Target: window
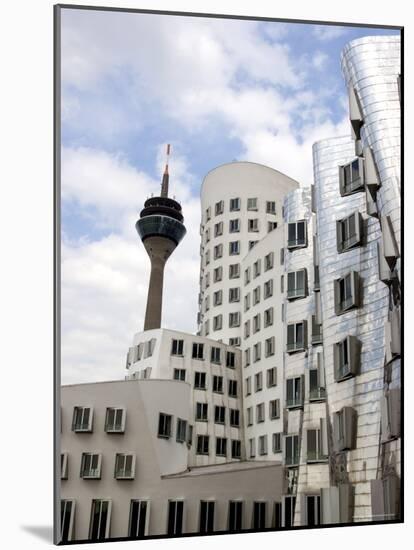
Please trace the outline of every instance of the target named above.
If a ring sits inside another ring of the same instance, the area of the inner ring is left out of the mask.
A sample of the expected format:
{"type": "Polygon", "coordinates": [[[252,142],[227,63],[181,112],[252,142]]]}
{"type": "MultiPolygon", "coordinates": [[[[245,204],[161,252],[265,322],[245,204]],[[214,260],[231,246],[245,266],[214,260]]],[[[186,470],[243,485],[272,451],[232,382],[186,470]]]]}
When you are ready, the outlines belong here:
{"type": "Polygon", "coordinates": [[[134,479],[135,475],[135,455],[131,454],[117,453],[115,460],[115,479],[122,479],[129,480],[134,479]]]}
{"type": "Polygon", "coordinates": [[[229,244],[229,255],[236,255],[240,254],[240,242],[238,241],[231,241],[229,244]]]}
{"type": "Polygon", "coordinates": [[[204,324],[204,334],[205,336],[209,335],[210,330],[209,327],[209,320],[206,320],[204,324]]]}
{"type": "Polygon", "coordinates": [[[214,521],[215,501],[200,501],[200,512],[199,531],[201,534],[214,533],[214,521]]]}
{"type": "Polygon", "coordinates": [[[155,348],[156,339],[152,338],[154,339],[148,340],[150,341],[145,342],[145,346],[144,357],[147,358],[152,356],[155,348]]]}
{"type": "Polygon", "coordinates": [[[274,368],[267,369],[267,386],[268,388],[273,387],[277,385],[277,369],[276,367],[272,367],[274,368]]]}
{"type": "Polygon", "coordinates": [[[399,519],[400,500],[399,495],[401,491],[400,486],[399,479],[396,474],[392,474],[383,479],[371,479],[371,495],[372,517],[374,521],[399,519]]]}
{"type": "Polygon", "coordinates": [[[122,408],[106,408],[105,427],[105,432],[110,433],[123,433],[125,428],[125,410],[122,408]]]}
{"type": "Polygon", "coordinates": [[[256,406],[256,422],[259,423],[264,422],[265,420],[264,407],[264,403],[261,403],[256,406]]]}
{"type": "Polygon", "coordinates": [[[195,359],[204,359],[204,344],[202,343],[193,343],[192,352],[192,358],[195,359]]]}
{"type": "Polygon", "coordinates": [[[218,347],[211,347],[211,361],[212,363],[221,364],[221,349],[218,347]]]}
{"type": "Polygon", "coordinates": [[[361,214],[357,211],[345,218],[336,221],[337,243],[337,247],[338,253],[343,253],[361,244],[363,231],[363,220],[361,214]]]}
{"type": "Polygon", "coordinates": [[[341,278],[334,281],[334,290],[335,312],[338,315],[342,314],[354,308],[359,307],[360,303],[360,279],[359,275],[356,271],[352,271],[341,278]]]}
{"type": "Polygon", "coordinates": [[[263,389],[263,375],[261,372],[257,372],[254,376],[254,390],[255,392],[260,391],[263,389]]]}
{"type": "Polygon", "coordinates": [[[206,209],[206,221],[209,221],[211,218],[211,207],[210,207],[206,209]]]}
{"type": "Polygon", "coordinates": [[[250,438],[249,441],[249,456],[250,458],[254,458],[256,456],[255,445],[255,440],[254,438],[250,438]]]}
{"type": "Polygon", "coordinates": [[[401,411],[401,403],[400,388],[395,388],[393,389],[389,389],[380,399],[381,423],[381,441],[384,442],[400,437],[401,411]]]}
{"type": "Polygon", "coordinates": [[[253,349],[253,361],[256,362],[260,360],[261,358],[261,342],[257,342],[259,343],[254,344],[253,349]]]}
{"type": "Polygon", "coordinates": [[[209,453],[209,436],[205,435],[198,435],[197,438],[197,454],[202,455],[208,455],[209,453]]]}
{"type": "Polygon", "coordinates": [[[149,502],[142,500],[131,500],[130,507],[129,527],[128,532],[128,537],[142,537],[148,535],[149,515],[149,502]]]}
{"type": "Polygon", "coordinates": [[[225,424],[225,412],[226,410],[224,406],[215,406],[215,423],[220,424],[225,424]]]}
{"type": "Polygon", "coordinates": [[[222,214],[224,211],[224,201],[220,201],[215,204],[215,214],[216,216],[222,214]]]}
{"type": "Polygon", "coordinates": [[[258,314],[254,316],[252,320],[253,322],[253,333],[255,333],[259,331],[260,330],[261,320],[260,314],[258,314]]]}
{"type": "Polygon", "coordinates": [[[248,219],[248,232],[258,232],[259,230],[258,219],[248,219]]]}
{"type": "Polygon", "coordinates": [[[237,389],[238,383],[237,385],[237,380],[229,380],[228,383],[228,393],[229,397],[235,397],[236,399],[238,392],[238,387],[237,389]]]}
{"type": "Polygon", "coordinates": [[[231,303],[240,301],[240,289],[239,287],[229,288],[229,302],[231,303]]]}
{"type": "Polygon", "coordinates": [[[167,438],[167,439],[171,437],[172,420],[172,416],[164,413],[160,413],[159,415],[158,436],[158,437],[163,438],[167,438]]]}
{"type": "Polygon", "coordinates": [[[93,409],[91,407],[87,407],[75,406],[74,409],[72,424],[72,431],[77,432],[92,432],[93,413],[93,409]]]}
{"type": "Polygon", "coordinates": [[[229,222],[229,232],[231,233],[240,232],[240,220],[238,219],[231,219],[229,222]]]}
{"type": "Polygon", "coordinates": [[[240,265],[238,264],[230,264],[229,269],[229,278],[232,279],[239,278],[240,276],[240,265]]]}
{"type": "Polygon", "coordinates": [[[294,524],[294,520],[296,500],[296,496],[287,495],[289,496],[284,496],[284,503],[283,526],[285,527],[292,527],[294,524]]]}
{"type": "Polygon", "coordinates": [[[273,336],[265,340],[265,357],[269,357],[275,354],[275,337],[273,336]]]}
{"type": "Polygon", "coordinates": [[[264,312],[264,326],[265,328],[269,326],[273,325],[273,314],[274,310],[272,306],[271,308],[266,309],[264,312]]]}
{"type": "Polygon", "coordinates": [[[210,285],[210,273],[206,273],[205,278],[205,288],[207,289],[210,285]]]}
{"type": "Polygon", "coordinates": [[[257,286],[253,291],[253,305],[255,305],[260,302],[260,286],[257,286]]]}
{"type": "Polygon", "coordinates": [[[196,405],[196,421],[207,421],[208,419],[208,404],[206,403],[197,402],[196,405]]]}
{"type": "Polygon", "coordinates": [[[62,453],[61,454],[61,480],[65,480],[68,479],[68,453],[66,452],[62,453]]]}
{"type": "Polygon", "coordinates": [[[247,410],[247,425],[249,426],[253,425],[253,409],[252,407],[248,407],[247,410]]]}
{"type": "Polygon", "coordinates": [[[286,379],[286,408],[294,408],[303,407],[303,403],[304,397],[303,393],[304,387],[304,379],[303,375],[295,377],[286,379]]]}
{"type": "Polygon", "coordinates": [[[109,538],[110,528],[110,523],[112,502],[109,500],[93,499],[92,501],[90,521],[89,534],[89,539],[95,541],[109,538]]]}
{"type": "Polygon", "coordinates": [[[243,526],[243,501],[229,501],[229,532],[237,532],[242,530],[243,526]]]}
{"type": "Polygon", "coordinates": [[[261,435],[263,436],[259,436],[258,441],[259,455],[263,456],[266,455],[267,455],[267,435],[261,435]]]}
{"type": "Polygon", "coordinates": [[[316,345],[324,343],[323,342],[322,323],[318,323],[317,321],[317,317],[316,315],[312,315],[312,332],[311,337],[312,345],[316,345]]]}
{"type": "Polygon", "coordinates": [[[269,416],[270,420],[272,420],[280,418],[280,400],[278,399],[274,399],[269,402],[269,416]]]}
{"type": "Polygon", "coordinates": [[[184,369],[174,369],[174,380],[185,381],[186,375],[186,370],[184,369]]]}
{"type": "Polygon", "coordinates": [[[193,439],[193,425],[188,425],[187,438],[187,446],[189,449],[192,445],[193,439]]]}
{"type": "Polygon", "coordinates": [[[304,499],[303,501],[304,507],[302,519],[301,524],[309,526],[316,526],[321,524],[320,495],[303,495],[304,499]]]}
{"type": "Polygon", "coordinates": [[[325,400],[326,396],[325,383],[324,370],[322,362],[322,353],[317,353],[317,359],[318,363],[317,368],[311,368],[309,371],[309,402],[317,401],[321,401],[325,400]]]}
{"type": "Polygon", "coordinates": [[[257,530],[266,528],[266,502],[253,502],[253,529],[257,530]]]}
{"type": "Polygon", "coordinates": [[[226,367],[228,367],[234,369],[235,367],[235,353],[233,352],[227,351],[226,354],[226,367]]]}
{"type": "Polygon", "coordinates": [[[280,251],[280,265],[284,265],[284,248],[281,248],[280,251]]]}
{"type": "Polygon", "coordinates": [[[339,167],[339,187],[341,196],[346,196],[362,190],[364,189],[363,158],[357,157],[351,162],[345,165],[339,167]]]}
{"type": "Polygon", "coordinates": [[[223,329],[222,328],[222,315],[220,314],[214,317],[213,318],[213,329],[214,331],[223,329]]]}
{"type": "Polygon", "coordinates": [[[246,390],[246,396],[247,396],[251,394],[251,377],[247,377],[245,380],[246,390]]]}
{"type": "Polygon", "coordinates": [[[194,374],[194,387],[195,389],[204,390],[206,389],[206,373],[196,371],[194,374]]]}
{"type": "Polygon", "coordinates": [[[213,273],[213,280],[214,282],[218,282],[222,280],[223,269],[222,266],[218,266],[220,267],[214,268],[213,273]]]}
{"type": "Polygon", "coordinates": [[[287,329],[287,352],[291,353],[299,351],[304,351],[307,347],[307,321],[301,321],[296,323],[288,324],[287,329]]]}
{"type": "Polygon", "coordinates": [[[307,233],[306,220],[302,220],[300,221],[288,223],[288,239],[287,248],[290,249],[299,247],[303,247],[307,246],[307,233]]]}
{"type": "Polygon", "coordinates": [[[250,320],[249,320],[244,323],[244,335],[245,339],[249,338],[250,336],[250,320]]]}
{"type": "Polygon", "coordinates": [[[270,279],[264,283],[264,299],[266,299],[272,296],[273,294],[273,279],[270,279]]]}
{"type": "Polygon", "coordinates": [[[214,236],[217,237],[222,235],[223,233],[223,222],[219,222],[214,225],[214,236]]]}
{"type": "Polygon", "coordinates": [[[304,298],[307,294],[307,284],[306,269],[302,269],[300,270],[287,273],[287,298],[289,299],[304,298]]]}
{"type": "Polygon", "coordinates": [[[214,258],[215,260],[221,258],[223,255],[223,244],[221,244],[214,246],[214,250],[213,248],[214,254],[214,258]]]}
{"type": "Polygon", "coordinates": [[[268,233],[272,231],[276,228],[277,228],[277,222],[273,221],[269,221],[268,220],[267,225],[268,230],[267,228],[268,233]]]}
{"type": "Polygon", "coordinates": [[[186,442],[187,428],[187,421],[180,418],[177,418],[176,437],[176,441],[180,443],[182,443],[186,442]]]}
{"type": "Polygon", "coordinates": [[[178,535],[182,534],[183,524],[183,514],[184,502],[179,500],[175,501],[173,500],[169,500],[168,507],[168,518],[167,535],[178,535]]]}
{"type": "Polygon", "coordinates": [[[230,346],[239,347],[241,343],[241,341],[239,337],[231,338],[229,338],[229,344],[230,346]]]}
{"type": "Polygon", "coordinates": [[[258,207],[257,206],[257,198],[248,198],[247,201],[247,210],[250,210],[257,211],[258,207]]]}
{"type": "Polygon", "coordinates": [[[80,477],[83,479],[100,479],[101,473],[101,469],[102,455],[98,453],[82,453],[81,464],[81,468],[80,477]]]}
{"type": "Polygon", "coordinates": [[[318,265],[314,265],[314,291],[319,291],[320,289],[320,284],[319,271],[319,267],[318,265]]]}
{"type": "Polygon", "coordinates": [[[299,465],[299,435],[286,435],[285,438],[285,462],[286,466],[295,466],[299,465]]]}
{"type": "Polygon", "coordinates": [[[61,506],[60,539],[61,542],[66,542],[72,540],[73,536],[73,532],[75,511],[75,501],[70,499],[61,499],[61,506]]]}
{"type": "Polygon", "coordinates": [[[249,283],[251,279],[251,271],[250,267],[245,269],[245,285],[249,284],[249,283]]]}
{"type": "Polygon", "coordinates": [[[205,311],[208,311],[210,308],[210,297],[208,296],[206,296],[204,303],[204,307],[205,311]]]}
{"type": "Polygon", "coordinates": [[[217,437],[216,440],[216,456],[221,456],[226,457],[227,455],[227,439],[225,438],[217,437]]]}
{"type": "Polygon", "coordinates": [[[250,348],[247,348],[245,351],[245,365],[246,367],[250,365],[250,348]]]}
{"type": "Polygon", "coordinates": [[[230,328],[239,327],[240,325],[240,312],[231,312],[233,313],[229,313],[229,326],[230,328]]]}
{"type": "Polygon", "coordinates": [[[281,444],[281,432],[277,432],[279,433],[273,433],[272,436],[272,447],[273,453],[278,453],[282,451],[281,444]]]}
{"type": "Polygon", "coordinates": [[[253,277],[255,278],[259,276],[261,272],[261,260],[259,259],[255,261],[253,265],[253,277]]]}
{"type": "Polygon", "coordinates": [[[213,304],[214,306],[221,305],[222,303],[222,290],[219,290],[213,293],[213,304]]]}
{"type": "Polygon", "coordinates": [[[349,450],[355,448],[356,428],[356,411],[351,407],[346,406],[333,414],[333,432],[334,446],[336,451],[349,450]]]}
{"type": "Polygon", "coordinates": [[[231,458],[236,459],[240,459],[241,457],[241,441],[239,440],[232,440],[231,443],[231,458]]]}
{"type": "Polygon", "coordinates": [[[282,527],[282,503],[280,502],[275,502],[274,504],[274,508],[272,526],[277,529],[282,527]]]}
{"type": "Polygon", "coordinates": [[[207,266],[210,262],[210,250],[207,250],[205,253],[205,265],[207,266]]]}
{"type": "Polygon", "coordinates": [[[264,270],[267,271],[273,268],[274,262],[274,254],[275,253],[271,252],[265,256],[264,261],[264,270]]]}
{"type": "Polygon", "coordinates": [[[234,198],[230,199],[230,211],[239,211],[240,209],[240,198],[234,198]]]}
{"type": "MultiPolygon", "coordinates": [[[[306,439],[307,451],[306,455],[308,463],[313,462],[326,461],[328,453],[327,444],[327,437],[325,432],[325,438],[320,429],[307,429],[306,439]]],[[[323,428],[326,429],[326,421],[323,428]]]]}
{"type": "Polygon", "coordinates": [[[276,214],[276,205],[275,201],[266,201],[266,213],[271,214],[276,214]]]}
{"type": "Polygon", "coordinates": [[[230,409],[230,426],[235,427],[240,427],[240,413],[239,409],[230,409]]]}
{"type": "Polygon", "coordinates": [[[335,381],[339,382],[353,376],[357,375],[359,371],[360,359],[360,351],[361,345],[359,340],[354,336],[348,336],[344,339],[334,344],[334,375],[335,381]]]}

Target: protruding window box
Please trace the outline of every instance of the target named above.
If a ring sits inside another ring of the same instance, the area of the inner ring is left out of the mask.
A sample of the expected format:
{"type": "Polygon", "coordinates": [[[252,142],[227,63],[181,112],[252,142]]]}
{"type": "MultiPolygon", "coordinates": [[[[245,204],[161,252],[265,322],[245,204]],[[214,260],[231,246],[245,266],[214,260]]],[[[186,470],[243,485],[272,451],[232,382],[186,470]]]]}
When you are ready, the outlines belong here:
{"type": "Polygon", "coordinates": [[[362,244],[363,228],[363,219],[360,213],[357,211],[350,215],[336,222],[337,240],[337,247],[338,253],[344,253],[362,244]]]}
{"type": "Polygon", "coordinates": [[[351,450],[355,448],[356,440],[357,417],[356,412],[352,407],[347,406],[334,413],[333,418],[333,424],[334,446],[336,451],[338,452],[346,450],[351,450]]]}
{"type": "Polygon", "coordinates": [[[304,400],[304,376],[302,375],[297,377],[286,379],[286,408],[288,409],[303,408],[304,400]]]}
{"type": "Polygon", "coordinates": [[[135,454],[127,454],[119,453],[116,454],[115,467],[114,477],[118,480],[133,480],[135,477],[135,454]]]}
{"type": "Polygon", "coordinates": [[[364,158],[358,157],[345,165],[339,166],[339,172],[340,192],[341,196],[347,196],[365,189],[364,184],[364,158]]]}
{"type": "Polygon", "coordinates": [[[334,344],[334,378],[336,382],[340,382],[349,378],[355,376],[359,373],[361,343],[356,336],[349,335],[344,339],[334,344]]]}
{"type": "Polygon", "coordinates": [[[288,300],[303,298],[307,296],[307,274],[306,269],[301,269],[301,270],[290,272],[287,275],[288,286],[287,291],[287,296],[288,300]]]}
{"type": "Polygon", "coordinates": [[[299,465],[300,460],[299,439],[299,435],[286,435],[285,438],[285,447],[284,460],[285,466],[290,467],[295,467],[299,465]]]}
{"type": "Polygon", "coordinates": [[[121,408],[106,408],[105,431],[107,433],[116,433],[123,434],[125,430],[125,409],[121,408]]]}
{"type": "Polygon", "coordinates": [[[401,416],[401,405],[400,388],[395,388],[388,391],[385,395],[381,397],[380,405],[381,415],[381,442],[385,443],[393,439],[396,439],[400,437],[401,416]]]}
{"type": "Polygon", "coordinates": [[[288,236],[287,249],[293,249],[307,246],[307,224],[306,220],[301,220],[294,222],[288,223],[288,236]]]}
{"type": "Polygon", "coordinates": [[[295,323],[289,324],[287,327],[287,344],[286,349],[287,353],[292,353],[304,351],[307,349],[307,322],[306,320],[295,323]]]}
{"type": "Polygon", "coordinates": [[[316,322],[316,317],[314,314],[312,317],[312,330],[311,341],[312,345],[318,345],[323,343],[323,337],[322,324],[316,322]]]}
{"type": "Polygon", "coordinates": [[[334,281],[334,306],[336,315],[340,315],[360,306],[361,304],[361,294],[360,290],[361,286],[361,279],[358,272],[352,271],[344,276],[334,281]]]}
{"type": "Polygon", "coordinates": [[[75,406],[74,409],[72,424],[72,431],[79,433],[91,433],[93,424],[93,408],[89,407],[75,406]]]}

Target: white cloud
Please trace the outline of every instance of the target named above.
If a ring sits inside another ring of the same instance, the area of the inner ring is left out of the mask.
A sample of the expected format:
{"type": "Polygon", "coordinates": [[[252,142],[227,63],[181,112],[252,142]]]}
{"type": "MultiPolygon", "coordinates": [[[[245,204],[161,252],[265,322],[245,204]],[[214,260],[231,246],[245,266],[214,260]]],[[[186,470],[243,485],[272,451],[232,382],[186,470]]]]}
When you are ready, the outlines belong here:
{"type": "Polygon", "coordinates": [[[344,35],[348,32],[348,28],[339,26],[331,25],[322,25],[313,27],[312,32],[315,37],[322,42],[329,41],[344,35]]]}
{"type": "Polygon", "coordinates": [[[312,64],[317,70],[321,70],[324,69],[329,58],[327,54],[321,51],[317,51],[314,55],[312,59],[312,64]]]}

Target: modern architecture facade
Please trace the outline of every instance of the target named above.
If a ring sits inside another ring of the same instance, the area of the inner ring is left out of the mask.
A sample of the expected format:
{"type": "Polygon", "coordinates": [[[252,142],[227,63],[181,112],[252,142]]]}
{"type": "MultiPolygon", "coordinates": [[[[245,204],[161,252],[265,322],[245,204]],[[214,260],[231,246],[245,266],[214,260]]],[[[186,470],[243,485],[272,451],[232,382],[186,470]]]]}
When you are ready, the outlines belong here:
{"type": "MultiPolygon", "coordinates": [[[[135,334],[127,355],[124,381],[62,387],[62,536],[64,540],[157,535],[323,525],[399,519],[401,464],[401,348],[400,71],[400,44],[397,37],[381,36],[355,40],[344,48],[341,63],[349,98],[350,135],[319,141],[313,147],[314,184],[308,188],[271,168],[248,162],[234,162],[220,166],[207,174],[201,189],[199,328],[196,335],[160,328],[162,294],[144,331],[135,334]]],[[[181,210],[175,209],[173,226],[159,222],[149,225],[173,251],[180,239],[172,238],[177,222],[184,236],[181,210]]],[[[137,228],[147,248],[146,231],[137,228]]],[[[148,304],[154,304],[150,285],[148,304]]],[[[161,212],[150,211],[151,216],[165,216],[161,212]]],[[[151,244],[147,250],[153,263],[151,244]]],[[[151,203],[157,210],[166,206],[151,203]]]]}

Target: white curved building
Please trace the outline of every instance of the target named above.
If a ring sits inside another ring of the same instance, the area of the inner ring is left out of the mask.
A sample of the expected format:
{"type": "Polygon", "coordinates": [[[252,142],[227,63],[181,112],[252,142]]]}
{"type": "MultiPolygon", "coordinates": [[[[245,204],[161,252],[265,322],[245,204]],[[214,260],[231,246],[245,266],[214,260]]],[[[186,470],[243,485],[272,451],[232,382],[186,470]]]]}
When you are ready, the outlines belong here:
{"type": "Polygon", "coordinates": [[[235,162],[220,166],[209,172],[202,183],[201,196],[202,219],[200,228],[201,240],[200,290],[199,301],[200,307],[198,319],[199,333],[232,345],[240,345],[242,333],[241,322],[241,262],[251,249],[268,233],[282,223],[282,203],[285,195],[299,185],[296,181],[273,169],[259,164],[248,162],[235,162]]]}

